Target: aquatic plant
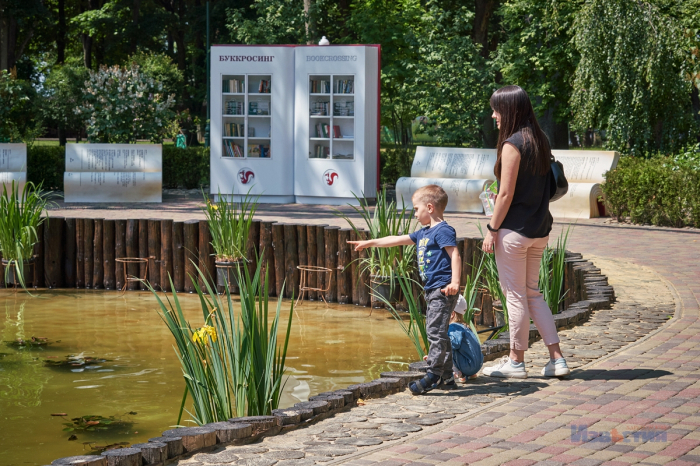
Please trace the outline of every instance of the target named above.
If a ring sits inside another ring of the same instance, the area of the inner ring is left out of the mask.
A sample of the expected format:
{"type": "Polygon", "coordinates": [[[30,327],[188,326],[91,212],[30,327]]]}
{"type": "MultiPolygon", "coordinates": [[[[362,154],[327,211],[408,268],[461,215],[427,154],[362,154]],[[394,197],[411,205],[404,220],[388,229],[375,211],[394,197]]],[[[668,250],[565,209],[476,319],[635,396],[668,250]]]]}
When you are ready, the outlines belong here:
{"type": "Polygon", "coordinates": [[[539,288],[543,295],[545,301],[553,314],[557,314],[561,303],[564,299],[568,291],[564,292],[565,254],[571,228],[570,224],[564,232],[563,228],[557,240],[556,247],[552,249],[548,244],[544,251],[541,260],[539,279],[539,288]]]}
{"type": "MultiPolygon", "coordinates": [[[[410,234],[415,228],[415,224],[412,220],[411,212],[402,200],[400,210],[396,201],[388,201],[385,188],[377,194],[376,204],[373,213],[368,206],[366,198],[360,198],[353,193],[360,206],[351,206],[363,219],[369,232],[369,239],[376,239],[388,236],[398,236],[410,234]]],[[[361,273],[368,271],[370,275],[374,276],[376,281],[389,282],[393,288],[395,279],[400,275],[408,276],[415,268],[415,245],[384,248],[368,248],[367,257],[359,260],[361,273]]],[[[337,210],[337,215],[346,220],[352,229],[359,234],[359,229],[347,215],[337,210]]]]}
{"type": "Polygon", "coordinates": [[[465,288],[462,294],[467,304],[463,319],[469,326],[476,336],[478,334],[476,327],[474,323],[474,315],[481,310],[476,308],[475,305],[481,283],[480,282],[483,270],[484,260],[483,255],[473,277],[469,274],[466,274],[465,279],[465,288]]]}
{"type": "Polygon", "coordinates": [[[375,298],[384,303],[385,307],[390,310],[393,316],[399,323],[403,331],[409,338],[413,344],[420,359],[427,355],[429,347],[429,343],[427,335],[426,320],[418,294],[418,290],[422,290],[422,286],[410,277],[402,274],[396,276],[396,280],[400,287],[407,304],[408,310],[408,321],[398,312],[393,303],[380,293],[372,293],[375,298]]]}
{"type": "Polygon", "coordinates": [[[293,315],[294,298],[291,302],[286,332],[283,343],[278,346],[278,332],[282,302],[280,294],[272,323],[268,326],[268,275],[261,273],[262,264],[258,263],[255,273],[252,277],[245,266],[236,270],[240,291],[240,309],[237,316],[228,285],[223,295],[219,296],[214,285],[209,282],[202,271],[198,269],[199,276],[204,283],[208,295],[198,286],[196,278],[191,277],[200,301],[204,324],[201,328],[194,328],[186,321],[176,291],[164,302],[150,284],[146,284],[158,301],[160,308],[159,314],[175,338],[175,349],[182,368],[186,386],[178,420],[179,425],[188,393],[192,399],[194,412],[187,411],[194,422],[200,425],[246,415],[268,415],[278,407],[283,384],[284,367],[293,315]]]}
{"type": "Polygon", "coordinates": [[[203,193],[206,203],[203,209],[208,222],[211,234],[211,243],[218,261],[236,261],[245,257],[248,235],[257,207],[259,196],[253,197],[249,191],[238,203],[232,197],[229,201],[226,195],[218,194],[218,201],[213,202],[203,193]]]}
{"type": "MultiPolygon", "coordinates": [[[[504,320],[505,324],[503,328],[494,333],[491,338],[497,338],[500,334],[509,329],[507,304],[505,295],[500,284],[498,270],[494,253],[486,253],[482,251],[482,261],[484,268],[482,277],[482,283],[493,299],[496,299],[500,301],[504,312],[504,320]]],[[[483,238],[483,233],[481,225],[477,225],[479,230],[483,238]]]]}
{"type": "Polygon", "coordinates": [[[33,258],[33,248],[38,239],[36,228],[46,219],[41,216],[50,201],[50,193],[42,192],[42,184],[36,185],[31,182],[26,183],[22,191],[19,191],[19,184],[12,181],[9,193],[5,184],[0,200],[0,250],[4,261],[7,261],[5,268],[5,282],[9,281],[11,269],[15,270],[15,280],[25,289],[24,265],[33,258]]]}

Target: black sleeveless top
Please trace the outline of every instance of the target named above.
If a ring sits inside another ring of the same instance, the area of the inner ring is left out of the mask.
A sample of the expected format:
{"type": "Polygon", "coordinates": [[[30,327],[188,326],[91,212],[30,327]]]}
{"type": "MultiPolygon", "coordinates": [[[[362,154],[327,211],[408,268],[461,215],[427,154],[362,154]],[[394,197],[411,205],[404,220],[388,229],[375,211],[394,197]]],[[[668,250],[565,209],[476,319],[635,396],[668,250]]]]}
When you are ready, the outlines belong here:
{"type": "MultiPolygon", "coordinates": [[[[522,132],[518,131],[505,141],[516,147],[520,154],[520,163],[512,203],[500,227],[514,231],[528,238],[540,238],[548,236],[552,226],[553,220],[549,210],[549,200],[551,177],[549,172],[544,175],[531,174],[528,162],[534,155],[531,149],[525,146],[522,132]]],[[[498,185],[500,191],[500,181],[498,185]]]]}

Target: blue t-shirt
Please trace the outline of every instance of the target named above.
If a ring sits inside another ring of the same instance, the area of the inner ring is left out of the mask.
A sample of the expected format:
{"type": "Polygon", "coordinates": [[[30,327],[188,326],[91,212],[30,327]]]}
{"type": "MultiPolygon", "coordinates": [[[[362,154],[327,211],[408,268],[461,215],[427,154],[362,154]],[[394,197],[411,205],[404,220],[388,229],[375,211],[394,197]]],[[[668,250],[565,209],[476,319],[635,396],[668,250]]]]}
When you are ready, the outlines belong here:
{"type": "Polygon", "coordinates": [[[451,259],[444,247],[456,246],[456,234],[453,228],[443,221],[432,227],[425,227],[409,235],[412,241],[416,242],[417,250],[417,256],[419,273],[424,283],[424,289],[428,290],[443,287],[451,283],[452,277],[451,259]]]}

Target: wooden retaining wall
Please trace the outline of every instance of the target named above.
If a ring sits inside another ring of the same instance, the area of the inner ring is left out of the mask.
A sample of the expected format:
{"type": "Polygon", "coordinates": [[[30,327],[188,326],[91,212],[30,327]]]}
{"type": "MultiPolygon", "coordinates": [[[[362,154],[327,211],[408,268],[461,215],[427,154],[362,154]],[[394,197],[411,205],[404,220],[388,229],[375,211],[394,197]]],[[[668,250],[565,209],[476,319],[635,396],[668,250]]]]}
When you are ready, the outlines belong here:
{"type": "MultiPolygon", "coordinates": [[[[138,219],[118,220],[50,217],[37,229],[40,240],[35,247],[36,257],[32,284],[36,288],[122,289],[125,283],[125,266],[115,260],[124,257],[148,258],[147,279],[156,290],[171,291],[170,280],[175,291],[193,293],[196,287],[189,277],[197,277],[195,265],[209,276],[215,277],[216,272],[208,224],[205,220],[180,221],[153,219],[138,219]]],[[[367,231],[354,232],[350,229],[324,225],[287,224],[270,221],[255,220],[250,230],[246,253],[248,258],[262,257],[264,269],[269,272],[270,296],[278,296],[284,290],[285,297],[298,296],[300,279],[299,265],[323,266],[332,270],[327,284],[321,275],[309,274],[309,285],[321,288],[331,285],[323,297],[329,302],[382,307],[372,300],[369,288],[369,276],[355,261],[366,256],[366,251],[356,252],[347,244],[348,240],[368,238],[367,231]]],[[[478,264],[481,252],[481,238],[458,238],[458,247],[463,260],[462,283],[475,272],[473,264],[478,264]]],[[[571,289],[562,304],[562,309],[581,298],[582,276],[577,280],[575,267],[579,256],[573,255],[567,263],[564,289],[571,289]]],[[[475,319],[478,325],[493,326],[495,322],[491,297],[485,292],[479,294],[476,305],[483,311],[475,319]]],[[[126,275],[142,277],[146,274],[146,264],[126,264],[126,275]]],[[[137,282],[129,282],[126,290],[144,290],[145,286],[137,282]]],[[[317,292],[309,292],[307,299],[320,300],[317,292]]],[[[248,271],[254,272],[255,261],[251,260],[248,271]]]]}

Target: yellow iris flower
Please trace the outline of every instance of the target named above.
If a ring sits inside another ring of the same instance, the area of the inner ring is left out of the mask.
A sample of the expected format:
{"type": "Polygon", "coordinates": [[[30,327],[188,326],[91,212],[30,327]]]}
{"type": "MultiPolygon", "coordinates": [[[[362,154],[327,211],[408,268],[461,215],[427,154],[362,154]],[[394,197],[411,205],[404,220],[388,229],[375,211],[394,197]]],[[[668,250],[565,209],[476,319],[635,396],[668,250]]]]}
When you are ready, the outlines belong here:
{"type": "Polygon", "coordinates": [[[208,344],[207,336],[209,336],[213,342],[217,342],[217,333],[215,328],[208,325],[204,325],[203,327],[195,331],[192,336],[192,342],[197,343],[208,344]]]}

